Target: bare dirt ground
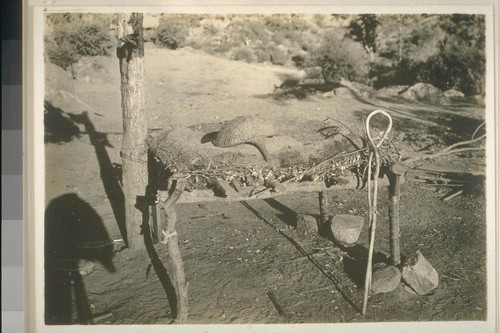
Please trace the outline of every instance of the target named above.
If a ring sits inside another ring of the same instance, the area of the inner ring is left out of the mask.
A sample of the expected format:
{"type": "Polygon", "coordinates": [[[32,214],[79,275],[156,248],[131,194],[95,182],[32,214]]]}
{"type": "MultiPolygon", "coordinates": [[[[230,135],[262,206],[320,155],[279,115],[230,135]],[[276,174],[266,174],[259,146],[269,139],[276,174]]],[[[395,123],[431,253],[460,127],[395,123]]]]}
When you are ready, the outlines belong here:
{"type": "MultiPolygon", "coordinates": [[[[366,222],[358,244],[350,248],[341,248],[323,236],[303,236],[295,228],[295,214],[319,215],[318,193],[293,193],[270,199],[228,203],[179,204],[177,229],[189,288],[189,323],[329,323],[375,321],[421,321],[486,320],[486,230],[485,197],[481,187],[445,202],[441,198],[452,190],[435,187],[414,181],[414,170],[402,185],[401,210],[401,251],[404,258],[419,249],[440,274],[440,284],[431,295],[417,296],[401,286],[391,293],[371,295],[366,316],[360,315],[368,238],[366,222]]],[[[365,117],[378,107],[388,110],[394,118],[393,135],[408,156],[422,149],[432,150],[469,138],[476,126],[484,120],[484,108],[470,105],[434,106],[316,95],[304,100],[293,99],[278,101],[270,97],[275,85],[281,84],[281,75],[295,71],[284,67],[230,61],[185,49],[174,51],[151,48],[146,50],[146,76],[149,127],[165,129],[226,121],[238,115],[257,114],[277,124],[281,132],[297,139],[321,139],[316,130],[325,118],[334,118],[353,128],[361,128],[365,117]]],[[[121,135],[122,127],[118,60],[112,57],[98,59],[107,71],[107,82],[85,82],[59,77],[47,79],[66,83],[54,90],[50,97],[50,107],[60,108],[77,121],[87,112],[87,133],[67,141],[49,136],[46,141],[46,250],[50,251],[52,247],[69,248],[67,255],[77,255],[76,245],[79,241],[100,238],[121,239],[114,203],[119,193],[121,135]]],[[[156,249],[163,267],[146,256],[130,256],[126,250],[97,254],[91,258],[96,264],[89,274],[46,273],[47,323],[144,324],[170,323],[173,319],[166,248],[158,243],[156,249]]],[[[366,190],[339,190],[332,187],[328,192],[331,213],[368,215],[366,190]]],[[[387,205],[387,188],[381,187],[379,195],[379,221],[375,248],[378,260],[383,260],[389,249],[387,205]]],[[[484,167],[484,154],[467,154],[438,158],[433,164],[445,167],[459,167],[482,171],[484,167]]]]}

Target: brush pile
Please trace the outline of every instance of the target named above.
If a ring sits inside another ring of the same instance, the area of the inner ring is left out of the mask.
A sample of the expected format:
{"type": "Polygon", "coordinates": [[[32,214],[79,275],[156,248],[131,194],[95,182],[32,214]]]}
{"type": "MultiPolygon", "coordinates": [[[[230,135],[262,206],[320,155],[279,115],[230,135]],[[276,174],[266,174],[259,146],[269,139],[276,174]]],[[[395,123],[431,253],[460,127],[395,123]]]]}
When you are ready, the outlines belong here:
{"type": "MultiPolygon", "coordinates": [[[[221,179],[230,184],[236,183],[241,187],[265,185],[267,179],[275,179],[281,183],[286,182],[323,181],[328,186],[343,184],[347,181],[345,177],[353,175],[365,179],[369,152],[365,138],[345,135],[341,135],[337,132],[327,135],[325,139],[314,142],[302,143],[290,137],[268,138],[268,146],[270,154],[277,163],[270,164],[263,159],[255,148],[247,145],[225,148],[214,147],[211,143],[201,144],[200,140],[206,133],[192,129],[181,130],[151,132],[148,139],[148,148],[156,163],[156,177],[161,181],[173,176],[177,178],[181,177],[186,179],[191,189],[206,189],[211,187],[212,179],[216,178],[221,179]],[[362,142],[361,148],[353,142],[362,142]]],[[[388,140],[380,148],[381,161],[383,166],[389,166],[401,159],[401,155],[393,142],[388,140]]]]}

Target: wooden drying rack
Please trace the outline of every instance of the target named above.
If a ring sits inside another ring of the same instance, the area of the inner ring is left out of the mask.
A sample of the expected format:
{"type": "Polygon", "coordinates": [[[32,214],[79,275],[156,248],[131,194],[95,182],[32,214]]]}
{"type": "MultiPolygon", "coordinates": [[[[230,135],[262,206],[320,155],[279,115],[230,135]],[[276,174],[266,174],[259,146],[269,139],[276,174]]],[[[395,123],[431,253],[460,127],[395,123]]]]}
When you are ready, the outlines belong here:
{"type": "MultiPolygon", "coordinates": [[[[160,243],[166,244],[173,269],[173,277],[177,300],[177,314],[176,323],[187,323],[188,311],[187,282],[185,277],[183,261],[178,244],[178,236],[176,230],[177,215],[175,205],[181,203],[195,203],[221,201],[226,202],[232,202],[262,199],[279,196],[296,192],[320,192],[320,201],[326,198],[326,187],[323,181],[286,182],[282,183],[273,180],[258,189],[252,186],[242,187],[237,190],[224,180],[215,176],[212,180],[212,189],[202,190],[198,189],[186,191],[186,176],[173,174],[169,178],[168,187],[165,189],[151,188],[150,198],[154,200],[149,200],[151,209],[153,238],[160,243]]],[[[399,234],[399,210],[400,182],[405,168],[398,164],[383,169],[387,177],[389,188],[389,205],[390,239],[391,260],[394,265],[400,265],[399,234]]],[[[160,162],[150,153],[148,160],[148,168],[151,174],[156,174],[154,170],[160,162]]],[[[356,180],[347,184],[333,185],[337,189],[354,189],[359,188],[359,184],[356,180]]],[[[158,180],[150,179],[150,184],[158,180]]],[[[325,221],[327,217],[321,217],[321,221],[325,221]]],[[[325,214],[323,208],[320,213],[325,214]]]]}

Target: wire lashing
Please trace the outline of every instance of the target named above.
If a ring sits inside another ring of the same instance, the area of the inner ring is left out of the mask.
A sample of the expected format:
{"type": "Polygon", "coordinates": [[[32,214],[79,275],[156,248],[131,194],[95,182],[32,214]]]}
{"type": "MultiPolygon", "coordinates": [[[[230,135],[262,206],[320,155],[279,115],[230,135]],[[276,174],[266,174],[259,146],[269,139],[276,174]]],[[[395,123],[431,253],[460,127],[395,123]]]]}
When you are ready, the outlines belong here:
{"type": "Polygon", "coordinates": [[[143,164],[147,164],[148,162],[147,160],[143,160],[132,157],[131,156],[126,154],[122,151],[120,151],[120,157],[124,158],[137,163],[143,164]]]}

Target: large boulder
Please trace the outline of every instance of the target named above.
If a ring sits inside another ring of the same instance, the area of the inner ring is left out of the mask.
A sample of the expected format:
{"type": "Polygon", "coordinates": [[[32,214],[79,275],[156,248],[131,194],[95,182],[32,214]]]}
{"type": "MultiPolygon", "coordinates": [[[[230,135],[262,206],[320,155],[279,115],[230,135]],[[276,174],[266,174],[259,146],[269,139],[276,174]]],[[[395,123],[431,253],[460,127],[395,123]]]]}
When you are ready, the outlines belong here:
{"type": "Polygon", "coordinates": [[[362,216],[343,214],[337,214],[332,219],[330,228],[333,236],[336,241],[345,246],[352,246],[357,242],[363,226],[364,220],[362,216]]]}
{"type": "Polygon", "coordinates": [[[450,89],[443,92],[443,95],[448,98],[464,98],[464,94],[462,92],[455,89],[450,89]]]}
{"type": "Polygon", "coordinates": [[[414,102],[420,102],[430,104],[434,104],[441,105],[450,103],[450,100],[445,96],[441,90],[437,88],[430,84],[424,83],[418,83],[408,88],[408,89],[400,95],[403,99],[414,102]]]}
{"type": "Polygon", "coordinates": [[[373,270],[372,279],[372,283],[371,288],[374,293],[385,293],[393,291],[397,288],[401,281],[401,273],[399,269],[394,266],[387,265],[383,263],[379,263],[374,266],[373,270]]]}
{"type": "Polygon", "coordinates": [[[407,259],[403,265],[402,272],[402,279],[417,295],[425,295],[431,293],[438,285],[439,281],[439,277],[437,272],[431,264],[427,260],[420,251],[417,251],[407,259]]]}

